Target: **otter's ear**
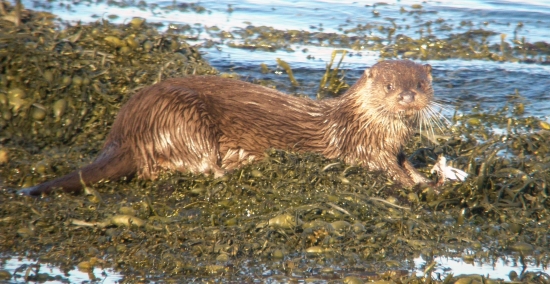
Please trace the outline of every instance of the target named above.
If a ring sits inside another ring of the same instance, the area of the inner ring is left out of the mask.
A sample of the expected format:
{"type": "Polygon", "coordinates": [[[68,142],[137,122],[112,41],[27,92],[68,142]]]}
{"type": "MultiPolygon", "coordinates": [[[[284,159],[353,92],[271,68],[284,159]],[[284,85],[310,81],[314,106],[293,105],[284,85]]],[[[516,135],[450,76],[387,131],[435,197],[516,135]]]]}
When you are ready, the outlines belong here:
{"type": "Polygon", "coordinates": [[[371,69],[372,68],[366,68],[364,72],[365,76],[368,78],[372,78],[373,76],[371,69]]]}
{"type": "Polygon", "coordinates": [[[431,74],[432,68],[430,64],[427,64],[423,65],[425,70],[426,70],[427,73],[431,74]]]}
{"type": "Polygon", "coordinates": [[[432,76],[431,71],[432,73],[432,69],[431,65],[427,64],[423,65],[423,66],[428,75],[428,77],[430,81],[432,80],[432,76]]]}

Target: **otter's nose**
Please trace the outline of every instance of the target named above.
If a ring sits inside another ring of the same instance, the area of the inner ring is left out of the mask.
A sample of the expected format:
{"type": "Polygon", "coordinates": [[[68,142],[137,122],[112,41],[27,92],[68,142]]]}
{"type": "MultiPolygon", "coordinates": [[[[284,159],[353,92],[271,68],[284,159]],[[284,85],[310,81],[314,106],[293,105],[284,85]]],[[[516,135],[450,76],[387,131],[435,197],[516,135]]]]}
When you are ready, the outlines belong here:
{"type": "Polygon", "coordinates": [[[414,102],[415,96],[414,92],[410,91],[404,91],[399,94],[399,102],[405,104],[411,103],[414,102]]]}

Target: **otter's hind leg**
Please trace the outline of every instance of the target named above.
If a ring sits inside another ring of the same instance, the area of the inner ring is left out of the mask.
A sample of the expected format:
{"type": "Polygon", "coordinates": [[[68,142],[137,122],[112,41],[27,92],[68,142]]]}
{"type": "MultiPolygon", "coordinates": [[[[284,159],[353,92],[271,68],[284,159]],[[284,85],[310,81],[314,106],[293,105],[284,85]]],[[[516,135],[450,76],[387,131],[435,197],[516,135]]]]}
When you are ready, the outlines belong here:
{"type": "Polygon", "coordinates": [[[169,137],[173,137],[172,142],[173,147],[165,148],[161,155],[169,158],[171,165],[181,172],[190,171],[196,173],[214,174],[217,178],[224,174],[224,170],[220,167],[219,136],[217,128],[212,121],[210,115],[201,100],[189,100],[185,97],[181,101],[182,106],[187,106],[182,109],[177,111],[178,118],[172,122],[178,127],[168,127],[164,129],[164,137],[166,137],[167,132],[171,132],[169,137]]]}
{"type": "Polygon", "coordinates": [[[220,159],[217,126],[213,123],[205,105],[197,93],[189,89],[180,87],[161,89],[161,95],[155,96],[153,102],[149,101],[149,105],[143,107],[147,110],[139,115],[143,123],[137,123],[141,126],[133,136],[141,140],[137,144],[142,146],[138,150],[142,166],[139,173],[144,178],[155,178],[159,169],[176,170],[186,172],[213,174],[217,176],[223,175],[224,171],[219,167],[220,159]]]}

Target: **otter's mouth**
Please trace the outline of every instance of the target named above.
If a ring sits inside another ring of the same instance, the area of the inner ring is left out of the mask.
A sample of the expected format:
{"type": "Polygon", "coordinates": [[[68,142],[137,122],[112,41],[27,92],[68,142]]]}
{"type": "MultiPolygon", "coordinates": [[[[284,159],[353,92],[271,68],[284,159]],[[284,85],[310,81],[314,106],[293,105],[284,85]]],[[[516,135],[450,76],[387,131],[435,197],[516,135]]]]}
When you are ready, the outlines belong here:
{"type": "Polygon", "coordinates": [[[395,107],[396,109],[396,113],[400,114],[401,115],[411,115],[415,114],[423,109],[424,107],[419,105],[418,103],[413,103],[415,102],[410,103],[406,103],[398,102],[395,107]]]}
{"type": "Polygon", "coordinates": [[[407,109],[399,110],[396,112],[395,112],[393,117],[396,119],[401,120],[408,120],[415,117],[419,111],[415,109],[411,109],[409,108],[407,109]]]}

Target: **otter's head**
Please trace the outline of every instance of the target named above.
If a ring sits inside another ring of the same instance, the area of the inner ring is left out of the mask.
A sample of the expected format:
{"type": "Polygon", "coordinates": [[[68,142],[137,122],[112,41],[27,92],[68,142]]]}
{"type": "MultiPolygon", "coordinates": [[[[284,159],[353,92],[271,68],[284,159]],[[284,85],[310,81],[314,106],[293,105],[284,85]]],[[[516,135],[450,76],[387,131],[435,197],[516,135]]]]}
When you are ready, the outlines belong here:
{"type": "Polygon", "coordinates": [[[427,107],[433,101],[433,92],[432,85],[431,66],[418,64],[408,60],[389,60],[380,62],[365,71],[364,78],[365,76],[368,91],[364,94],[363,102],[366,107],[382,110],[386,113],[408,116],[417,113],[427,107]]]}

